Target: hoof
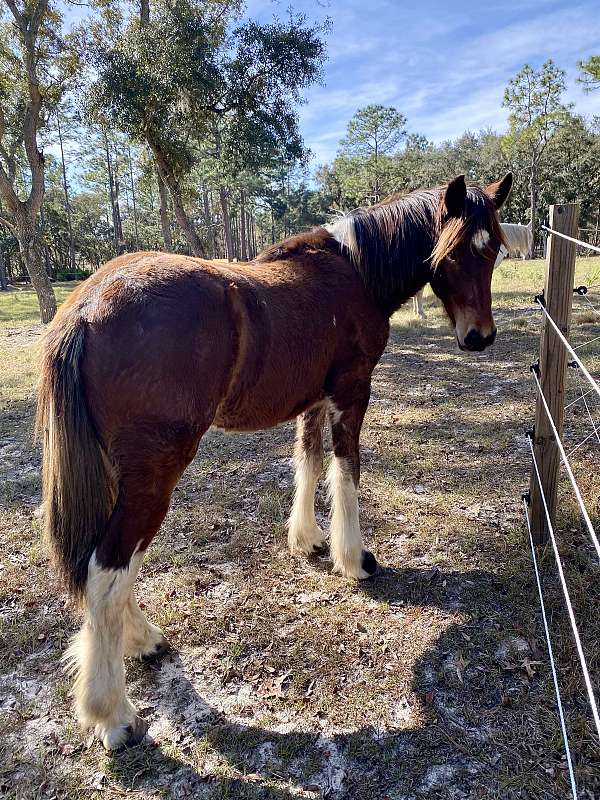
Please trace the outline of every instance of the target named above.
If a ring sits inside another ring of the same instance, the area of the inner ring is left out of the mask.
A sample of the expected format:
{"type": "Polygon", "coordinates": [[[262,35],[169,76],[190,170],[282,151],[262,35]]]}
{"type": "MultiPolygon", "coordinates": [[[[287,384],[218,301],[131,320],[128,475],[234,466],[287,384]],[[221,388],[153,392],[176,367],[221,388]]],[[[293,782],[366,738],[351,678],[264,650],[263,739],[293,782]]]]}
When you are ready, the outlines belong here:
{"type": "Polygon", "coordinates": [[[95,734],[106,750],[113,751],[126,747],[131,747],[140,744],[147,732],[149,725],[144,719],[136,715],[130,723],[125,723],[112,727],[108,727],[100,723],[95,726],[95,734]]]}
{"type": "Polygon", "coordinates": [[[379,567],[376,559],[372,552],[363,549],[361,560],[361,566],[364,577],[361,576],[361,579],[366,579],[374,576],[378,571],[379,567]]]}
{"type": "Polygon", "coordinates": [[[288,536],[289,549],[292,554],[299,553],[306,556],[321,555],[327,548],[325,536],[319,527],[316,525],[313,527],[294,530],[290,529],[288,536]]]}
{"type": "Polygon", "coordinates": [[[159,659],[171,650],[171,646],[168,640],[164,636],[161,641],[154,645],[153,649],[150,652],[142,654],[141,659],[144,663],[150,663],[159,659]]]}
{"type": "Polygon", "coordinates": [[[310,555],[320,557],[327,555],[328,551],[328,545],[326,541],[324,541],[319,544],[314,544],[311,551],[310,555]]]}
{"type": "Polygon", "coordinates": [[[361,555],[360,563],[355,562],[351,563],[336,562],[334,554],[334,573],[340,574],[347,578],[358,580],[365,580],[374,576],[379,570],[378,564],[373,554],[367,550],[362,550],[361,555]]]}
{"type": "Polygon", "coordinates": [[[127,737],[124,743],[125,747],[134,746],[140,744],[144,738],[149,728],[149,723],[141,717],[136,716],[133,722],[125,728],[127,737]]]}

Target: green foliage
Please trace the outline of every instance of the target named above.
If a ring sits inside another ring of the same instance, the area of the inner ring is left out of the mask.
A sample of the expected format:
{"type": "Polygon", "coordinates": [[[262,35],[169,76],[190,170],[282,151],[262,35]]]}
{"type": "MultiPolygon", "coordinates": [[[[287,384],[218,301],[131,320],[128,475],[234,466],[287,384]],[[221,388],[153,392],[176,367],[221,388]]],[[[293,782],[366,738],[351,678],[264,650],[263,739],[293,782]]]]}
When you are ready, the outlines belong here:
{"type": "MultiPolygon", "coordinates": [[[[565,74],[550,61],[537,70],[527,65],[509,82],[504,101],[510,112],[507,132],[468,131],[453,141],[432,144],[424,135],[406,132],[407,119],[395,108],[372,104],[354,113],[333,162],[318,167],[312,181],[307,169],[309,154],[299,132],[297,110],[306,87],[320,79],[325,50],[324,32],[293,13],[265,25],[242,16],[239,0],[153,0],[149,21],[140,21],[138,4],[93,0],[94,19],[73,34],[63,35],[61,19],[51,10],[41,32],[40,63],[44,94],[40,141],[45,150],[46,194],[43,209],[42,232],[46,262],[54,277],[94,270],[120,250],[157,249],[165,246],[165,217],[170,245],[176,251],[189,252],[190,247],[176,212],[173,186],[210,256],[224,257],[227,224],[233,249],[229,255],[240,258],[282,238],[328,220],[334,213],[378,200],[394,192],[441,184],[459,173],[484,186],[511,169],[515,176],[514,188],[502,214],[505,220],[528,223],[531,213],[541,222],[549,202],[581,202],[581,226],[596,227],[600,208],[600,125],[577,116],[562,102],[565,74]],[[173,179],[161,218],[156,154],[161,154],[173,179]],[[59,118],[64,146],[66,181],[62,171],[56,126],[59,118]],[[64,93],[76,83],[83,90],[76,99],[64,93]],[[76,257],[72,263],[69,245],[71,233],[76,257]]],[[[27,98],[26,77],[15,31],[0,16],[0,99],[4,150],[13,157],[12,175],[22,198],[30,189],[21,135],[27,98]]],[[[13,277],[24,272],[17,242],[7,229],[0,228],[0,246],[13,277]]],[[[598,56],[581,63],[582,80],[590,90],[598,75],[598,56]]]]}
{"type": "Polygon", "coordinates": [[[583,84],[585,88],[585,90],[589,92],[600,88],[600,55],[594,55],[585,61],[579,61],[577,65],[580,70],[579,82],[583,84]]]}
{"type": "Polygon", "coordinates": [[[381,105],[369,105],[356,112],[348,124],[346,137],[340,142],[342,152],[351,155],[358,155],[368,158],[377,154],[388,155],[394,152],[404,137],[405,131],[406,118],[393,107],[385,107],[381,105]]]}
{"type": "Polygon", "coordinates": [[[565,73],[550,59],[543,64],[540,70],[535,70],[527,64],[521,70],[509,83],[505,91],[503,105],[510,109],[508,137],[523,141],[534,158],[540,155],[552,135],[567,118],[569,107],[562,103],[562,96],[565,90],[565,73]]]}
{"type": "Polygon", "coordinates": [[[406,118],[394,108],[377,105],[369,105],[356,112],[348,124],[346,136],[342,140],[334,168],[344,176],[344,192],[358,203],[368,201],[377,201],[392,191],[396,178],[393,168],[393,155],[406,135],[405,130],[406,118]]]}
{"type": "Polygon", "coordinates": [[[92,117],[106,119],[140,142],[146,141],[159,147],[177,177],[188,175],[198,154],[207,156],[219,150],[218,160],[227,162],[235,174],[243,168],[256,169],[273,158],[299,159],[304,153],[297,126],[296,106],[302,89],[319,78],[324,52],[320,31],[307,25],[304,17],[291,15],[287,21],[262,25],[251,20],[232,28],[238,4],[194,2],[158,2],[153,8],[153,17],[143,29],[133,19],[112,48],[102,45],[95,50],[95,67],[99,77],[90,90],[88,107],[92,117]]]}

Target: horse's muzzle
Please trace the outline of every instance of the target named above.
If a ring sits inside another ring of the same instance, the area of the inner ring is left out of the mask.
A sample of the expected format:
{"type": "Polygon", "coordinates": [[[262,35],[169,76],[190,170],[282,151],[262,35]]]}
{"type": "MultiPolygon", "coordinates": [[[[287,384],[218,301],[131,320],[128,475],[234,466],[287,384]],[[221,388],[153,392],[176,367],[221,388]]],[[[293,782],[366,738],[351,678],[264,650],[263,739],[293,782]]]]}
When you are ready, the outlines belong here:
{"type": "Polygon", "coordinates": [[[488,336],[483,337],[477,329],[471,329],[466,336],[462,345],[459,343],[460,349],[469,351],[480,352],[482,351],[494,343],[497,333],[496,327],[488,336]]]}

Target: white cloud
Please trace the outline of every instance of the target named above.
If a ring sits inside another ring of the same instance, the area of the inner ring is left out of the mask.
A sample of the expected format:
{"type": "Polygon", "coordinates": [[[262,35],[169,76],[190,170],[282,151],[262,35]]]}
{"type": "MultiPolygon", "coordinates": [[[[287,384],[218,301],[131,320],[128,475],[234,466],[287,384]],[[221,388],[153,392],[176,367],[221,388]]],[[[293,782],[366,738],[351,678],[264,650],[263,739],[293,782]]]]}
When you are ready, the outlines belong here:
{"type": "Polygon", "coordinates": [[[435,141],[456,137],[466,130],[477,130],[484,127],[504,129],[508,112],[502,108],[503,91],[508,81],[527,61],[536,67],[550,57],[568,73],[568,89],[565,99],[575,104],[575,110],[586,115],[600,114],[600,93],[586,96],[576,82],[576,61],[598,51],[600,36],[600,17],[591,0],[568,7],[558,0],[496,3],[482,15],[482,5],[472,3],[471,18],[464,8],[445,8],[434,2],[437,15],[428,17],[433,0],[423,0],[422,8],[383,1],[360,5],[357,0],[347,0],[344,5],[333,1],[328,9],[335,21],[330,44],[331,58],[326,70],[326,86],[312,89],[301,112],[301,122],[307,143],[317,154],[319,160],[331,160],[348,121],[357,108],[373,102],[394,105],[408,116],[410,130],[418,131],[435,141]],[[473,27],[474,17],[496,28],[473,27]]]}

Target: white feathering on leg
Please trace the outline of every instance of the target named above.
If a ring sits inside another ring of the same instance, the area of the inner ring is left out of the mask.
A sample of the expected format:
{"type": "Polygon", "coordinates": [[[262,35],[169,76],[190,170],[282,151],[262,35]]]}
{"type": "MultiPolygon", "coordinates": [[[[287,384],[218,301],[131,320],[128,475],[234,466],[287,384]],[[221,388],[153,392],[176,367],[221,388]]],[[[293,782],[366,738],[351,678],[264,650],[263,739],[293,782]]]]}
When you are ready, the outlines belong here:
{"type": "Polygon", "coordinates": [[[73,639],[64,657],[69,672],[76,675],[72,692],[74,696],[77,715],[84,729],[93,727],[97,736],[107,749],[114,749],[125,743],[132,734],[139,738],[143,737],[145,723],[137,717],[136,711],[126,695],[123,655],[123,614],[143,558],[142,553],[136,552],[125,569],[105,569],[98,565],[94,552],[89,563],[85,597],[86,603],[86,616],[83,626],[73,639]]]}
{"type": "Polygon", "coordinates": [[[346,459],[334,457],[328,471],[327,480],[332,507],[331,518],[331,554],[334,565],[334,571],[348,577],[363,579],[371,577],[362,567],[362,538],[360,530],[357,488],[354,483],[350,466],[346,459]]]}

